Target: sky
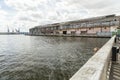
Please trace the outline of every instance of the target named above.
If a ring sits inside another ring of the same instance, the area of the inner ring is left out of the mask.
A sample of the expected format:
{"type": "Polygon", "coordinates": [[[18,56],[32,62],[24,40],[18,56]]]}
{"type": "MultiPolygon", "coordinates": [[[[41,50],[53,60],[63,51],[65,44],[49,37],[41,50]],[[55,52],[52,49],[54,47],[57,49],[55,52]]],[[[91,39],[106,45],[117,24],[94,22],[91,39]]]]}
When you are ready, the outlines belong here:
{"type": "Polygon", "coordinates": [[[0,32],[6,32],[8,27],[11,30],[21,28],[19,29],[23,32],[28,32],[29,30],[29,28],[31,28],[35,26],[48,24],[62,22],[70,21],[74,20],[78,20],[91,17],[101,16],[105,15],[109,15],[113,14],[120,15],[120,0],[0,0],[0,32]]]}

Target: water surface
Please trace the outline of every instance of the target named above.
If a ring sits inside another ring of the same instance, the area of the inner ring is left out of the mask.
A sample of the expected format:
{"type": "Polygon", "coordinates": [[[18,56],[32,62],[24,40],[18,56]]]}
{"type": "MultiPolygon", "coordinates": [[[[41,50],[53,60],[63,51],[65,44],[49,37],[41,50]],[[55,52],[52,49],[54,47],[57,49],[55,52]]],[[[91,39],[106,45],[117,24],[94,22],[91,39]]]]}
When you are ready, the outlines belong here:
{"type": "Polygon", "coordinates": [[[93,54],[93,48],[97,47],[101,48],[100,47],[108,41],[108,38],[89,38],[71,37],[51,37],[33,36],[15,35],[0,35],[0,80],[67,80],[84,64],[93,54]]]}

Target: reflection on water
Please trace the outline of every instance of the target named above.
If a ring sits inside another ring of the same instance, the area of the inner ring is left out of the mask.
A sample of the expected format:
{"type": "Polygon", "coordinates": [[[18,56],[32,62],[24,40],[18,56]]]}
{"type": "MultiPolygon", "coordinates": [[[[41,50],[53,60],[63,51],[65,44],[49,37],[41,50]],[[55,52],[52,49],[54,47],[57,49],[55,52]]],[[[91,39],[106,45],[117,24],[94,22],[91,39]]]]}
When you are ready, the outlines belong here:
{"type": "Polygon", "coordinates": [[[93,54],[93,48],[96,47],[100,47],[109,39],[92,38],[88,38],[70,37],[50,37],[32,36],[13,35],[0,35],[0,80],[67,80],[84,64],[93,54]]]}

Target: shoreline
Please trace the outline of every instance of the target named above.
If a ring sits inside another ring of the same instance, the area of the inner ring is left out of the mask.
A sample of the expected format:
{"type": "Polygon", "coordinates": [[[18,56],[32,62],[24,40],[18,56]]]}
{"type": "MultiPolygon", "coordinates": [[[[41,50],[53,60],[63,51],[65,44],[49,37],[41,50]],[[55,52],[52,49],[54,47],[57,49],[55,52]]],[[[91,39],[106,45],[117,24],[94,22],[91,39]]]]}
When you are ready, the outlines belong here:
{"type": "Polygon", "coordinates": [[[111,36],[103,36],[91,35],[33,35],[27,34],[30,36],[44,36],[57,37],[81,37],[94,38],[111,38],[111,36]]]}

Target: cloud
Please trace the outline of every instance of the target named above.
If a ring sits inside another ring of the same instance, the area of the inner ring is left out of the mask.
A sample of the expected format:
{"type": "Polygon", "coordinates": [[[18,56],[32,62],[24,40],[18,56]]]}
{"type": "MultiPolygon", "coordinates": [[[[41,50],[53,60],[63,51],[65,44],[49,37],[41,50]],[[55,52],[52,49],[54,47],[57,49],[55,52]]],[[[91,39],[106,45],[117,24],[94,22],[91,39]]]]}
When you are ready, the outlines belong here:
{"type": "MultiPolygon", "coordinates": [[[[6,30],[4,28],[4,26],[6,25],[6,21],[5,23],[6,20],[6,17],[5,17],[2,15],[0,15],[0,31],[6,30]]],[[[1,10],[0,13],[1,14],[1,10]]]]}
{"type": "Polygon", "coordinates": [[[17,10],[17,12],[18,10],[20,14],[22,12],[27,13],[23,15],[28,15],[29,12],[29,16],[27,17],[31,18],[29,17],[38,18],[36,19],[38,22],[41,21],[41,17],[43,21],[47,19],[48,21],[49,19],[51,23],[51,19],[53,21],[59,22],[60,20],[60,22],[72,19],[74,18],[75,21],[75,18],[83,16],[84,13],[87,14],[86,8],[85,11],[82,6],[79,5],[74,3],[75,4],[70,5],[72,4],[68,1],[67,3],[67,1],[59,0],[35,0],[37,1],[32,0],[24,1],[25,2],[21,1],[20,3],[20,0],[12,1],[14,0],[6,0],[6,3],[10,6],[17,10]],[[80,8],[82,9],[79,9],[80,8]]]}
{"type": "Polygon", "coordinates": [[[7,19],[8,13],[2,9],[0,7],[0,23],[1,25],[5,23],[6,20],[7,22],[7,19]]]}
{"type": "Polygon", "coordinates": [[[0,15],[3,16],[7,15],[7,12],[1,9],[0,10],[0,15]]]}
{"type": "Polygon", "coordinates": [[[16,26],[23,25],[19,27],[23,28],[21,29],[27,30],[32,27],[37,26],[35,25],[48,24],[57,22],[61,22],[75,20],[79,20],[79,19],[91,17],[104,15],[111,14],[120,14],[120,4],[119,6],[120,1],[118,0],[111,0],[107,1],[103,0],[91,0],[93,1],[85,0],[51,0],[24,0],[26,1],[18,0],[4,0],[4,1],[6,5],[14,10],[14,12],[8,13],[7,11],[1,10],[1,6],[0,9],[0,14],[3,14],[0,17],[3,17],[3,20],[1,21],[0,19],[0,22],[5,22],[3,23],[10,24],[10,26],[13,26],[15,24],[16,26]],[[10,22],[7,21],[7,18],[9,18],[10,22]],[[27,25],[27,29],[26,27],[27,25]]]}

